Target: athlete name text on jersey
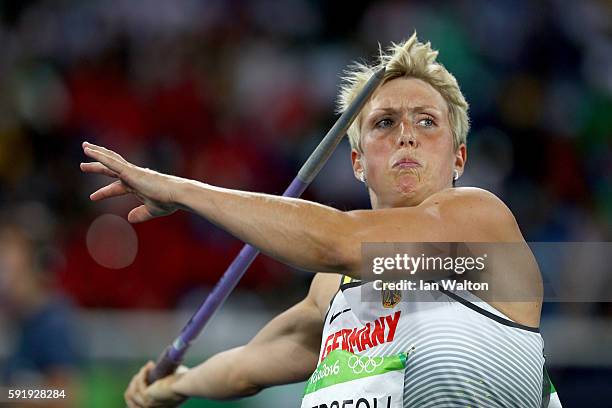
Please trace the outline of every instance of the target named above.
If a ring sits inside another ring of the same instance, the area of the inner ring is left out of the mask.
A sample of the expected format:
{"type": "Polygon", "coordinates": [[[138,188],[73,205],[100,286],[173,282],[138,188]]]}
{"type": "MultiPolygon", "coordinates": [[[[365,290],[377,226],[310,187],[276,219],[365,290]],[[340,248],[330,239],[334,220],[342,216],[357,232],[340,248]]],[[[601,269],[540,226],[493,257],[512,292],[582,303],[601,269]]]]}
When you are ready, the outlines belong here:
{"type": "Polygon", "coordinates": [[[351,353],[360,352],[380,344],[393,341],[399,319],[402,311],[397,311],[392,315],[383,316],[371,322],[366,323],[364,326],[350,329],[342,329],[328,336],[324,345],[324,349],[320,361],[322,362],[331,351],[340,348],[351,353]]]}

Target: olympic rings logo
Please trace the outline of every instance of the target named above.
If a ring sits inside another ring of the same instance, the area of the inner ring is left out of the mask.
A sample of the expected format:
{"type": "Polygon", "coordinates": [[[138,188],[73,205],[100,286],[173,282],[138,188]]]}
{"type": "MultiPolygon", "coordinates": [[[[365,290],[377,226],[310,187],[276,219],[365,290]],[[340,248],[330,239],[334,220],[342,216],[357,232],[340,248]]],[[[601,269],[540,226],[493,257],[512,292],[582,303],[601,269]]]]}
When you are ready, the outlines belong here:
{"type": "Polygon", "coordinates": [[[374,372],[376,368],[383,364],[383,357],[355,356],[355,355],[350,357],[347,364],[350,369],[356,374],[366,373],[370,374],[374,372]]]}

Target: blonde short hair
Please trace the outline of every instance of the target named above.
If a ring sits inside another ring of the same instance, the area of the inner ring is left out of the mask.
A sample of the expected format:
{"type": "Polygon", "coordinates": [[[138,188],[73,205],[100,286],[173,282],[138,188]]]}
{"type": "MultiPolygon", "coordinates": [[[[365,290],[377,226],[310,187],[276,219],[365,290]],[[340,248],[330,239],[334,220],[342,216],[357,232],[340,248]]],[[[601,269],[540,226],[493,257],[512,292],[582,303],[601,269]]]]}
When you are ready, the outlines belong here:
{"type": "MultiPolygon", "coordinates": [[[[420,79],[428,83],[441,94],[448,106],[448,113],[455,149],[466,142],[469,129],[468,104],[463,95],[455,78],[443,65],[436,61],[438,51],[433,50],[430,43],[420,43],[415,32],[409,39],[400,44],[392,43],[385,53],[381,48],[379,52],[378,64],[372,65],[355,62],[345,73],[338,97],[338,111],[343,112],[363,87],[368,80],[379,68],[386,67],[386,72],[383,80],[383,84],[393,79],[404,77],[411,77],[420,79]]],[[[351,147],[361,152],[360,134],[361,122],[361,113],[347,131],[351,147]]]]}

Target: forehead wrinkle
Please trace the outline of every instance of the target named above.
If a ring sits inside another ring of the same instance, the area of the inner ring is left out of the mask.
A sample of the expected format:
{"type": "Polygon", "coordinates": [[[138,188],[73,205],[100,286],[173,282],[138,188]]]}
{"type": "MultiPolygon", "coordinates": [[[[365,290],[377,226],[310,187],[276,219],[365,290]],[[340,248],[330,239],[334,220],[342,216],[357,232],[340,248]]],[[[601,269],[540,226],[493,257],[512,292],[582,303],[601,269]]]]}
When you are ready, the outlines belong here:
{"type": "Polygon", "coordinates": [[[399,108],[391,106],[380,107],[378,108],[373,108],[370,112],[370,114],[374,113],[378,113],[379,111],[386,112],[394,113],[400,111],[407,111],[411,112],[427,110],[432,110],[437,112],[442,113],[443,111],[437,107],[432,105],[418,104],[414,106],[400,106],[399,108]]]}
{"type": "Polygon", "coordinates": [[[389,81],[384,84],[377,90],[368,103],[371,112],[378,109],[388,107],[393,109],[397,109],[397,103],[399,99],[400,108],[404,108],[408,104],[408,109],[414,109],[417,107],[430,107],[441,112],[448,110],[448,103],[442,96],[437,89],[427,82],[417,78],[407,77],[409,78],[397,78],[389,81]]]}

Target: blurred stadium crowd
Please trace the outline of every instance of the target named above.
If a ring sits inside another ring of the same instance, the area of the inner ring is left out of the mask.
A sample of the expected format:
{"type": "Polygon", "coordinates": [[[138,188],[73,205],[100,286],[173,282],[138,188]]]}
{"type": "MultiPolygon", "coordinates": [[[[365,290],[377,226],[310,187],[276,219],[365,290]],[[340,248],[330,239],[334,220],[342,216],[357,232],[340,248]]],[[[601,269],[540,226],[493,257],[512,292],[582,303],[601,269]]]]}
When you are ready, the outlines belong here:
{"type": "MultiPolygon", "coordinates": [[[[609,241],[612,221],[612,50],[610,9],[607,2],[458,1],[434,8],[425,2],[356,2],[349,7],[313,1],[150,1],[140,2],[27,1],[2,3],[0,82],[0,153],[1,205],[26,222],[29,232],[54,244],[60,285],[81,305],[89,307],[171,307],[193,287],[214,284],[241,244],[205,222],[184,214],[138,226],[138,254],[129,267],[114,270],[102,267],[89,254],[85,237],[94,217],[105,212],[124,216],[131,202],[125,200],[89,205],[87,196],[103,181],[79,174],[80,142],[87,140],[114,148],[141,165],[227,187],[281,194],[306,155],[333,122],[334,100],[342,69],[352,60],[374,56],[378,45],[403,39],[415,30],[441,51],[441,60],[457,77],[471,105],[472,131],[469,137],[469,165],[461,184],[488,188],[501,196],[512,208],[529,241],[609,241]]],[[[367,207],[367,195],[352,177],[346,147],[340,150],[307,197],[345,209],[367,207]]],[[[280,266],[262,258],[246,276],[243,286],[267,291],[296,284],[295,279],[280,266]]],[[[121,247],[110,226],[97,234],[100,246],[121,247]]]]}
{"type": "MultiPolygon", "coordinates": [[[[609,1],[466,0],[433,4],[426,1],[354,1],[350,3],[300,0],[225,1],[221,0],[71,1],[3,1],[0,6],[0,211],[36,241],[56,284],[76,305],[86,308],[171,308],[191,303],[215,283],[242,244],[201,219],[182,213],[130,228],[101,214],[125,215],[134,203],[127,198],[91,205],[87,196],[105,181],[79,172],[78,163],[84,160],[79,144],[86,140],[113,148],[140,165],[226,187],[281,194],[305,158],[334,121],[335,97],[343,68],[354,59],[374,57],[379,46],[407,38],[414,30],[440,50],[440,60],[457,78],[471,106],[472,131],[468,137],[468,167],[459,184],[479,186],[495,192],[511,207],[528,241],[612,241],[612,7],[609,1]]],[[[353,179],[346,140],[304,197],[343,209],[367,208],[367,196],[362,186],[353,179]]],[[[310,275],[293,273],[275,261],[260,256],[239,287],[275,310],[296,299],[290,293],[302,293],[310,275]]],[[[610,292],[612,280],[602,275],[601,290],[610,292]]],[[[612,315],[612,308],[603,305],[592,311],[612,315]]]]}

